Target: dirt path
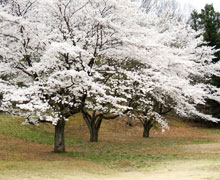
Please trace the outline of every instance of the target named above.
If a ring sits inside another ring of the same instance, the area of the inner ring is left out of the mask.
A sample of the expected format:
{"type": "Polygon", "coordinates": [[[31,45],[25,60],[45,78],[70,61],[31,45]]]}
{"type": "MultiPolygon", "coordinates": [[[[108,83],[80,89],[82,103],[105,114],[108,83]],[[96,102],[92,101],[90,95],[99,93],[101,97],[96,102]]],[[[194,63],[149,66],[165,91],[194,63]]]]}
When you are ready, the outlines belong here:
{"type": "Polygon", "coordinates": [[[220,180],[220,162],[198,160],[200,161],[177,161],[161,165],[160,170],[150,171],[138,171],[122,172],[105,169],[105,170],[100,167],[101,172],[96,171],[96,172],[92,171],[92,172],[87,169],[80,169],[76,168],[65,170],[61,170],[57,172],[53,172],[49,174],[39,174],[33,175],[32,173],[18,174],[14,174],[3,176],[1,180],[178,180],[220,180]]]}
{"type": "Polygon", "coordinates": [[[208,180],[220,180],[220,172],[219,170],[220,166],[220,162],[214,165],[213,166],[213,162],[203,161],[189,161],[185,162],[181,161],[176,161],[178,162],[173,162],[163,169],[157,171],[149,172],[135,172],[123,173],[113,177],[107,178],[105,179],[108,180],[159,180],[208,180]]]}

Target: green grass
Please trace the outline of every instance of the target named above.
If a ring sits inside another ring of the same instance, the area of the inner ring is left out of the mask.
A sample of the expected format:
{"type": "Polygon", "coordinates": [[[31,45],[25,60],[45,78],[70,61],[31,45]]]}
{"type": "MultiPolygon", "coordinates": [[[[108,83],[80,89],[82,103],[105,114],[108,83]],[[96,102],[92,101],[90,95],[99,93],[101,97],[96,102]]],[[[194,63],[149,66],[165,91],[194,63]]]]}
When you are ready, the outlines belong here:
{"type": "Polygon", "coordinates": [[[215,140],[207,139],[193,139],[189,141],[191,142],[189,143],[194,144],[205,144],[217,142],[215,140]]]}
{"type": "MultiPolygon", "coordinates": [[[[90,143],[88,140],[88,132],[86,136],[83,132],[87,129],[80,115],[73,116],[70,122],[67,123],[66,136],[66,144],[69,148],[68,152],[60,155],[61,156],[65,156],[81,160],[86,160],[97,163],[103,163],[110,167],[147,168],[155,167],[159,163],[166,161],[200,158],[205,156],[201,154],[191,153],[187,153],[183,151],[183,146],[193,144],[201,144],[214,143],[214,140],[193,138],[168,138],[163,137],[144,139],[142,137],[122,136],[122,138],[116,137],[109,138],[101,137],[99,143],[90,143]]],[[[42,124],[38,127],[30,125],[20,125],[25,119],[4,115],[0,115],[0,133],[8,136],[18,138],[30,142],[41,144],[51,145],[51,149],[54,142],[54,126],[47,124],[42,124]]],[[[105,123],[103,127],[108,132],[108,127],[105,123]]],[[[210,131],[212,134],[219,133],[219,131],[210,131]]]]}
{"type": "Polygon", "coordinates": [[[203,132],[210,134],[216,135],[220,135],[220,129],[218,130],[206,130],[203,132]]]}
{"type": "Polygon", "coordinates": [[[198,155],[192,154],[187,154],[182,151],[182,146],[186,145],[195,144],[203,144],[212,143],[216,141],[205,139],[181,139],[159,138],[142,139],[141,137],[135,140],[131,138],[122,144],[119,140],[121,139],[109,142],[104,141],[97,143],[91,143],[84,141],[80,144],[75,144],[73,151],[66,153],[62,155],[84,160],[88,160],[97,163],[103,163],[109,167],[117,168],[126,166],[128,168],[149,168],[156,167],[160,163],[167,161],[180,160],[184,160],[195,158],[200,158],[200,156],[194,157],[198,155]]]}
{"type": "Polygon", "coordinates": [[[133,154],[129,153],[125,154],[121,153],[102,153],[98,154],[82,152],[68,152],[67,154],[68,156],[80,159],[87,160],[97,163],[103,163],[109,167],[122,167],[127,166],[125,167],[139,168],[157,165],[155,164],[164,160],[172,159],[176,159],[178,158],[177,155],[157,154],[159,155],[145,154],[133,154]]]}
{"type": "Polygon", "coordinates": [[[18,138],[29,142],[33,142],[41,144],[46,144],[50,145],[53,144],[53,135],[51,131],[52,130],[46,130],[49,129],[47,124],[46,126],[48,127],[37,126],[29,125],[22,125],[22,122],[25,120],[22,118],[14,117],[6,115],[1,115],[0,118],[0,134],[18,138]]]}
{"type": "MultiPolygon", "coordinates": [[[[12,137],[18,138],[28,142],[32,142],[40,144],[53,145],[54,143],[54,126],[49,124],[40,124],[39,126],[27,125],[22,125],[22,122],[24,122],[24,120],[23,118],[8,116],[10,115],[0,115],[0,134],[6,135],[12,137]]],[[[76,143],[80,143],[80,140],[75,141],[68,139],[67,138],[66,144],[72,146],[70,145],[74,145],[76,143]]]]}

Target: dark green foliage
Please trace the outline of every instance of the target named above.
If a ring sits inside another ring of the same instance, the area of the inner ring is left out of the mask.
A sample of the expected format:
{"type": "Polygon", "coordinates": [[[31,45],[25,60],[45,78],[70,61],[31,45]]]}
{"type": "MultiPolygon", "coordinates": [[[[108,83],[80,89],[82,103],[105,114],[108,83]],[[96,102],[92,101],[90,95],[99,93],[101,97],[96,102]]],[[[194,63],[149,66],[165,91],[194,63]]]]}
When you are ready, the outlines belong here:
{"type": "MultiPolygon", "coordinates": [[[[220,49],[220,13],[215,11],[215,10],[212,4],[207,4],[201,11],[199,14],[195,9],[191,15],[191,25],[193,29],[197,31],[199,30],[203,30],[203,34],[202,35],[204,39],[207,43],[207,45],[214,47],[216,49],[220,49]]],[[[217,102],[212,100],[208,100],[206,108],[205,108],[207,113],[211,113],[214,117],[220,118],[220,104],[217,102]]],[[[219,88],[220,88],[220,79],[219,77],[213,76],[210,82],[210,84],[211,84],[219,88]]],[[[215,58],[213,59],[213,63],[219,62],[220,58],[220,51],[215,52],[215,58]]]]}
{"type": "MultiPolygon", "coordinates": [[[[191,15],[192,21],[192,28],[197,31],[201,29],[205,30],[204,31],[203,36],[205,41],[208,42],[208,45],[211,46],[215,47],[216,49],[220,49],[220,13],[215,11],[213,5],[211,4],[212,5],[207,4],[204,9],[203,8],[199,14],[195,9],[191,15]]],[[[218,53],[215,53],[216,58],[212,60],[215,62],[219,61],[220,57],[220,52],[216,52],[218,53]]]]}

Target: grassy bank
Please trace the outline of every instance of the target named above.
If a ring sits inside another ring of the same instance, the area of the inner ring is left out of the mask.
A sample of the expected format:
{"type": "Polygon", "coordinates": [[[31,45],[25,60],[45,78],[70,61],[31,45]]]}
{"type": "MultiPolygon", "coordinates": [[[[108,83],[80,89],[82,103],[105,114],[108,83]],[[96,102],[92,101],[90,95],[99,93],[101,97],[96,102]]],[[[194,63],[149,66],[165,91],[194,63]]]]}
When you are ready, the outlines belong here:
{"type": "MultiPolygon", "coordinates": [[[[78,114],[70,119],[67,124],[66,135],[67,153],[58,155],[60,159],[65,158],[89,161],[96,163],[104,164],[107,167],[113,168],[138,169],[142,168],[147,169],[155,167],[161,162],[177,160],[186,160],[206,158],[211,159],[216,159],[216,155],[212,153],[204,155],[200,153],[187,151],[186,147],[193,145],[212,144],[218,142],[219,132],[218,130],[191,127],[190,125],[171,118],[171,129],[162,135],[159,129],[157,131],[153,130],[149,139],[145,139],[141,137],[142,131],[142,127],[137,124],[133,127],[128,127],[123,119],[119,119],[111,121],[104,122],[100,134],[100,141],[97,143],[91,143],[88,141],[89,135],[87,128],[80,114],[78,114]]],[[[53,149],[53,140],[54,126],[47,124],[42,124],[38,126],[26,125],[21,125],[24,119],[5,115],[0,115],[0,134],[13,139],[13,141],[19,141],[19,149],[25,148],[27,143],[32,143],[31,146],[42,145],[41,149],[38,150],[51,152],[53,149]]],[[[4,140],[1,142],[2,146],[1,151],[16,151],[16,144],[7,144],[4,140]]],[[[21,156],[21,157],[19,160],[27,160],[21,156]]]]}

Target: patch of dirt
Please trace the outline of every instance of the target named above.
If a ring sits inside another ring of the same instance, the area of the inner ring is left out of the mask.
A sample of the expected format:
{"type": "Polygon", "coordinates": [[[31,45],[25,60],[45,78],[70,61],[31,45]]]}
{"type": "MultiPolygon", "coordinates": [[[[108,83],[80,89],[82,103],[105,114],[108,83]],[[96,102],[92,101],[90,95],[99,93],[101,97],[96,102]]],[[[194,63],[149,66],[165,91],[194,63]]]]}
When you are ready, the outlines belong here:
{"type": "Polygon", "coordinates": [[[59,154],[52,153],[53,149],[53,146],[37,144],[37,143],[28,142],[21,140],[17,138],[14,138],[3,135],[0,135],[0,160],[9,161],[19,161],[23,160],[23,161],[27,160],[32,161],[32,160],[36,161],[43,160],[51,161],[56,160],[56,161],[63,160],[61,161],[65,160],[70,159],[70,158],[63,156],[57,155],[59,154]]]}
{"type": "Polygon", "coordinates": [[[199,131],[198,128],[188,127],[170,127],[169,130],[167,130],[163,133],[153,131],[152,133],[152,137],[159,137],[176,138],[194,138],[194,139],[196,138],[201,139],[208,138],[208,137],[212,138],[214,136],[210,136],[207,134],[202,133],[202,131],[199,131]]]}
{"type": "MultiPolygon", "coordinates": [[[[203,139],[211,139],[215,140],[216,139],[220,139],[220,135],[216,134],[216,135],[205,133],[203,132],[208,129],[207,128],[200,126],[202,127],[197,127],[196,128],[195,123],[187,122],[183,122],[184,120],[178,117],[174,116],[167,116],[168,121],[170,125],[170,127],[171,128],[167,129],[163,134],[159,126],[157,129],[152,129],[150,133],[150,137],[154,137],[173,138],[182,138],[203,139]]],[[[143,127],[138,120],[133,120],[133,126],[129,126],[126,124],[127,120],[127,117],[122,117],[117,119],[109,121],[105,121],[104,120],[103,125],[105,127],[100,129],[100,137],[112,138],[113,137],[119,137],[128,139],[127,137],[131,138],[136,137],[142,137],[143,131],[143,127]],[[108,131],[105,131],[107,127],[108,131]]],[[[84,130],[83,133],[86,133],[87,127],[85,126],[81,126],[81,131],[84,130]]]]}
{"type": "Polygon", "coordinates": [[[214,143],[210,144],[201,144],[185,145],[184,147],[184,151],[187,152],[192,153],[207,154],[220,154],[220,143],[214,143]]]}

